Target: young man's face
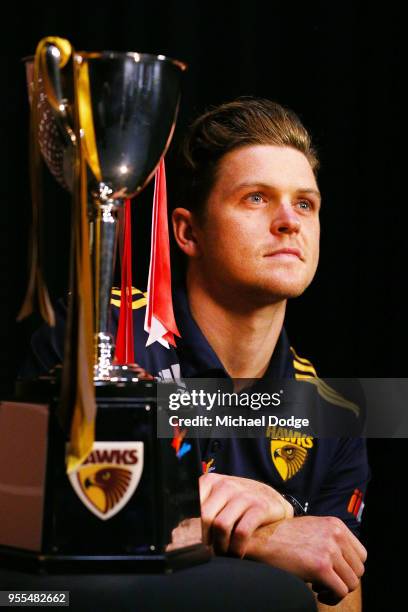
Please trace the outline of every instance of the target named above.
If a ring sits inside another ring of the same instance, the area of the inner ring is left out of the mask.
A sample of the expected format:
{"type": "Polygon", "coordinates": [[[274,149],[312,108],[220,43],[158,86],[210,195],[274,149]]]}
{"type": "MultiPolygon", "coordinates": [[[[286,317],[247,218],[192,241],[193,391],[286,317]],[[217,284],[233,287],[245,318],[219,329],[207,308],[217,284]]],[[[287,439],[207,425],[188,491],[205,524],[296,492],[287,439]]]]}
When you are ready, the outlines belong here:
{"type": "Polygon", "coordinates": [[[240,292],[264,303],[299,296],[313,279],[318,264],[320,227],[319,220],[320,196],[312,169],[306,157],[300,152],[292,148],[267,145],[251,145],[236,149],[225,155],[219,163],[216,181],[207,201],[204,223],[194,223],[197,246],[197,253],[192,262],[194,273],[198,273],[212,288],[216,286],[227,295],[230,290],[235,294],[240,292]],[[292,252],[278,252],[288,249],[292,252]]]}

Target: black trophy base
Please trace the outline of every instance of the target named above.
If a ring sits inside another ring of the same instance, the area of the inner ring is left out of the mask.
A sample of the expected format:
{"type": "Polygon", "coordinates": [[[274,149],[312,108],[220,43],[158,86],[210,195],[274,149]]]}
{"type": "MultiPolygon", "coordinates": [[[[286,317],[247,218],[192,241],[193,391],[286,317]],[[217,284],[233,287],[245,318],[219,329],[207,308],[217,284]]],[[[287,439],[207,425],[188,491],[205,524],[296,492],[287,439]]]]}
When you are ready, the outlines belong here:
{"type": "Polygon", "coordinates": [[[40,554],[7,547],[0,547],[0,566],[10,569],[40,573],[60,574],[69,573],[139,573],[169,573],[209,561],[212,555],[211,549],[203,544],[199,544],[165,554],[133,555],[80,555],[40,554]]]}
{"type": "Polygon", "coordinates": [[[157,437],[157,398],[155,384],[149,381],[134,384],[102,385],[96,388],[97,412],[94,444],[92,452],[76,471],[67,476],[65,462],[67,435],[60,425],[58,385],[36,384],[21,386],[17,399],[0,403],[0,566],[54,573],[100,572],[105,573],[131,572],[144,573],[149,572],[162,573],[209,561],[210,549],[202,543],[199,490],[198,486],[201,464],[197,440],[184,438],[188,451],[179,455],[171,438],[161,439],[157,437]]]}

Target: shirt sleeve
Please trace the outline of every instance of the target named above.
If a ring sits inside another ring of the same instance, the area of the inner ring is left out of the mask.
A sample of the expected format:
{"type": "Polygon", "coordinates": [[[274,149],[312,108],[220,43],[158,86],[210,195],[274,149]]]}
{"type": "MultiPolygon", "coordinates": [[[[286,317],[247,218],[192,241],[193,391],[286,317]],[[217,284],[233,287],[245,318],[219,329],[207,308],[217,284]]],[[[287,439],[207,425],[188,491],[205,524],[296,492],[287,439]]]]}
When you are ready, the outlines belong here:
{"type": "Polygon", "coordinates": [[[362,438],[341,438],[339,442],[330,467],[322,486],[317,494],[312,500],[307,514],[318,516],[334,516],[340,518],[353,533],[360,538],[360,529],[364,506],[364,500],[367,488],[371,475],[367,457],[366,439],[362,438]]]}

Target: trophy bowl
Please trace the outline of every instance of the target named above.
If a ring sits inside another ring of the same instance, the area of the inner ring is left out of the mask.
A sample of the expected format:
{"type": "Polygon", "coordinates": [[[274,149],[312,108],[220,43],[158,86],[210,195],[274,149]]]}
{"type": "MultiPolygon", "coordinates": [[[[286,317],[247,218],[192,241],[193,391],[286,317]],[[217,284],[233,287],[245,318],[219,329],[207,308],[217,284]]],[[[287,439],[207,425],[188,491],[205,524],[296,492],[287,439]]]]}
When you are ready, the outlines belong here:
{"type": "MultiPolygon", "coordinates": [[[[76,52],[73,61],[88,66],[92,113],[99,162],[104,184],[109,186],[116,192],[132,197],[146,186],[153,175],[161,156],[165,154],[172,138],[179,105],[182,74],[186,68],[186,64],[166,56],[132,52],[117,52],[106,51],[96,53],[76,52]]],[[[64,188],[70,190],[72,186],[72,130],[68,116],[69,110],[68,92],[73,92],[70,75],[59,69],[60,54],[57,48],[50,44],[47,50],[47,62],[51,82],[60,108],[54,109],[49,100],[41,76],[39,80],[40,94],[38,104],[40,119],[38,136],[41,152],[51,173],[64,188]]],[[[31,103],[33,84],[33,56],[24,58],[29,98],[31,103]]],[[[93,190],[97,187],[94,179],[93,190]]]]}

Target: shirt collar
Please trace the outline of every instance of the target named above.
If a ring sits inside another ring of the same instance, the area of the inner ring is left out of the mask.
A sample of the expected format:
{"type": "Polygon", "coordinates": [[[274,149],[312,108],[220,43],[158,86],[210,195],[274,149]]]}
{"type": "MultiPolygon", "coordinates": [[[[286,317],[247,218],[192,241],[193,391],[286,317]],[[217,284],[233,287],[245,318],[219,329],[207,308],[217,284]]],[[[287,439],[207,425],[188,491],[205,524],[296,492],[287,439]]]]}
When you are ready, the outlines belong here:
{"type": "MultiPolygon", "coordinates": [[[[179,284],[174,291],[173,301],[177,325],[181,335],[177,340],[177,352],[179,356],[182,375],[186,377],[209,378],[217,377],[224,378],[229,376],[221,362],[192,316],[189,305],[185,286],[179,284]]],[[[294,373],[293,361],[286,329],[282,328],[273,354],[262,380],[285,378],[294,378],[294,373]]]]}

